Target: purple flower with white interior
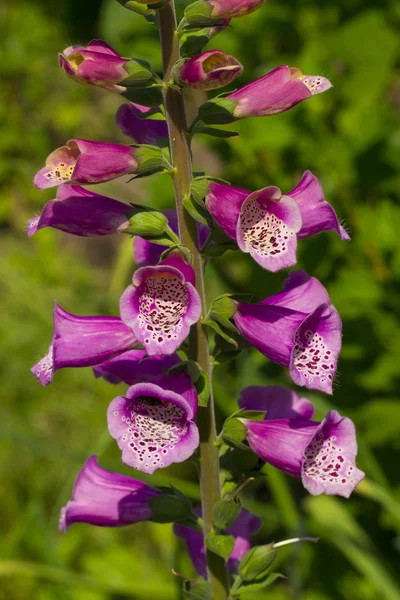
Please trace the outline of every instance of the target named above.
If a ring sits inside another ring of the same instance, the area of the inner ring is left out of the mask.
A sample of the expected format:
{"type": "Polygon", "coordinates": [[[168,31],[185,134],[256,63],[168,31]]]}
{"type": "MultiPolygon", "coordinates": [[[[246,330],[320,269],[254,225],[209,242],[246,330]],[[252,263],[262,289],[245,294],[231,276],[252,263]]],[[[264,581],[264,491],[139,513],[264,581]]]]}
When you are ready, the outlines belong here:
{"type": "Polygon", "coordinates": [[[129,525],[151,519],[152,513],[148,501],[161,493],[145,483],[127,476],[105,470],[98,464],[96,455],[92,455],[87,460],[79,473],[74,486],[71,499],[61,510],[59,526],[61,531],[67,531],[71,525],[79,522],[102,527],[117,527],[129,525]]]}
{"type": "Polygon", "coordinates": [[[138,383],[130,387],[125,396],[119,396],[112,401],[108,410],[108,429],[122,451],[122,460],[126,465],[151,475],[155,470],[166,467],[176,462],[182,462],[191,456],[199,445],[199,433],[194,421],[197,411],[198,400],[196,391],[189,377],[185,374],[169,374],[149,382],[138,383]]]}
{"type": "Polygon", "coordinates": [[[125,325],[119,317],[107,316],[78,316],[67,312],[56,303],[54,313],[54,325],[53,338],[47,355],[30,369],[40,383],[45,386],[51,383],[55,372],[62,368],[71,367],[84,367],[96,365],[127,351],[135,346],[137,341],[131,329],[125,325]]]}
{"type": "Polygon", "coordinates": [[[327,230],[333,230],[344,240],[349,240],[349,236],[340,224],[333,207],[325,200],[322,188],[318,180],[310,171],[306,171],[298,185],[284,196],[278,187],[270,186],[254,192],[216,182],[210,182],[205,201],[207,209],[225,234],[236,241],[242,251],[250,254],[255,261],[267,270],[276,271],[296,265],[297,240],[311,236],[327,230]]]}
{"type": "Polygon", "coordinates": [[[176,252],[157,266],[139,268],[133,275],[133,284],[127,288],[121,297],[120,304],[120,315],[125,324],[132,329],[140,343],[142,343],[149,355],[170,354],[175,352],[188,335],[191,325],[199,320],[201,313],[201,303],[200,298],[194,286],[194,270],[176,252]]]}
{"type": "Polygon", "coordinates": [[[121,105],[116,114],[116,122],[118,126],[124,134],[132,138],[135,143],[144,144],[159,145],[161,140],[168,138],[168,129],[167,124],[164,118],[148,118],[149,113],[156,116],[162,116],[160,111],[156,111],[152,108],[135,103],[129,102],[121,105]]]}
{"type": "Polygon", "coordinates": [[[281,418],[311,420],[314,414],[314,406],[308,399],[300,397],[296,392],[284,387],[271,385],[272,386],[250,386],[241,390],[239,400],[239,407],[246,410],[251,410],[266,411],[265,420],[283,419],[281,418]]]}
{"type": "Polygon", "coordinates": [[[229,100],[234,100],[236,104],[233,110],[233,116],[238,119],[246,117],[272,115],[287,111],[302,101],[331,88],[332,84],[327,78],[320,76],[303,75],[299,69],[283,65],[278,67],[269,73],[239,89],[226,97],[229,100]]]}
{"type": "Polygon", "coordinates": [[[183,84],[194,89],[209,90],[219,88],[229,84],[242,73],[243,67],[235,57],[226,54],[218,50],[209,50],[187,60],[179,71],[179,81],[183,84]]]}
{"type": "Polygon", "coordinates": [[[120,233],[130,226],[129,215],[133,211],[131,206],[105,196],[99,195],[80,186],[63,184],[57,188],[56,198],[48,202],[43,209],[41,215],[28,220],[28,236],[35,234],[38,230],[49,227],[79,236],[99,236],[120,233]]]}
{"type": "Polygon", "coordinates": [[[112,47],[102,40],[92,40],[86,47],[77,45],[71,46],[65,49],[59,56],[59,64],[68,77],[79,83],[98,86],[119,93],[125,91],[126,88],[120,85],[129,75],[129,67],[130,59],[124,58],[117,53],[112,47]]]}
{"type": "Polygon", "coordinates": [[[256,421],[241,419],[247,429],[247,440],[252,450],[263,460],[290,475],[301,478],[303,484],[307,491],[314,495],[325,493],[349,497],[355,488],[365,475],[355,464],[357,449],[356,434],[353,422],[348,417],[341,417],[337,411],[331,410],[321,423],[299,418],[292,419],[280,418],[273,420],[256,421]]]}
{"type": "MultiPolygon", "coordinates": [[[[145,239],[138,236],[135,236],[133,243],[134,260],[139,267],[158,265],[162,253],[168,248],[145,239]]],[[[177,214],[175,209],[169,209],[162,211],[168,220],[168,224],[174,233],[178,235],[178,223],[177,214]]],[[[209,234],[209,230],[208,226],[198,222],[197,227],[199,238],[200,248],[202,247],[209,234]]]]}
{"type": "MultiPolygon", "coordinates": [[[[237,571],[238,566],[241,560],[250,549],[251,545],[250,538],[261,528],[261,520],[255,515],[243,508],[235,523],[226,531],[235,538],[234,548],[228,560],[228,567],[231,572],[237,571]]],[[[202,533],[179,524],[174,524],[174,532],[176,536],[185,541],[190,557],[195,568],[198,573],[205,578],[207,577],[204,542],[202,533]]],[[[196,509],[196,513],[201,516],[201,509],[196,509]]]]}
{"type": "Polygon", "coordinates": [[[37,173],[34,178],[34,183],[37,188],[42,189],[57,186],[63,183],[72,183],[85,185],[89,184],[105,182],[135,171],[138,165],[138,161],[135,157],[135,149],[125,145],[103,142],[97,142],[75,138],[68,141],[66,145],[56,149],[46,158],[46,166],[37,173]]]}
{"type": "Polygon", "coordinates": [[[242,335],[257,349],[275,363],[289,368],[292,380],[299,386],[304,386],[331,394],[333,381],[336,371],[338,359],[341,347],[342,331],[340,316],[331,303],[327,291],[319,281],[302,271],[292,271],[284,283],[283,291],[255,304],[237,303],[237,311],[233,317],[236,326],[242,335]]]}
{"type": "Polygon", "coordinates": [[[147,356],[146,350],[128,350],[128,351],[100,364],[92,367],[96,378],[101,377],[110,383],[115,384],[122,382],[131,385],[145,381],[150,381],[156,377],[159,377],[167,371],[181,362],[177,354],[154,356],[147,356]]]}

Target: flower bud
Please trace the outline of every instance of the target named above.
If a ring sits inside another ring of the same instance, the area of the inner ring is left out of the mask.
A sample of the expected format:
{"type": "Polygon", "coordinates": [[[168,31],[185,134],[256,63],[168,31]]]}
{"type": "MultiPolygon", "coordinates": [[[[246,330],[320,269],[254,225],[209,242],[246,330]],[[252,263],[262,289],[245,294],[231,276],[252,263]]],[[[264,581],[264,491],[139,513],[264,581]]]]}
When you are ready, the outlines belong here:
{"type": "Polygon", "coordinates": [[[265,0],[198,0],[187,7],[185,11],[185,19],[192,25],[206,25],[216,19],[229,18],[244,16],[253,12],[259,8],[264,4],[265,0]]]}
{"type": "Polygon", "coordinates": [[[195,89],[209,90],[219,88],[227,85],[243,72],[243,66],[239,63],[235,57],[227,55],[219,50],[211,50],[203,53],[188,60],[184,64],[179,70],[177,77],[180,83],[195,89]]]}
{"type": "Polygon", "coordinates": [[[163,234],[168,223],[167,217],[162,213],[155,210],[148,209],[145,207],[138,206],[133,208],[132,215],[129,220],[130,224],[127,231],[133,235],[138,235],[146,238],[150,237],[159,236],[163,234]]]}
{"type": "Polygon", "coordinates": [[[207,124],[218,124],[229,123],[242,118],[258,116],[268,116],[284,112],[292,108],[304,100],[329,89],[333,86],[329,80],[321,76],[315,76],[303,75],[299,69],[282,65],[264,76],[252,82],[223,98],[218,97],[208,101],[200,107],[199,112],[202,121],[207,124]]]}
{"type": "Polygon", "coordinates": [[[121,93],[125,91],[127,86],[138,85],[148,82],[153,76],[149,66],[145,61],[123,58],[107,44],[101,40],[92,40],[87,47],[81,46],[72,46],[65,49],[59,56],[59,64],[67,75],[79,83],[93,85],[121,93]]]}

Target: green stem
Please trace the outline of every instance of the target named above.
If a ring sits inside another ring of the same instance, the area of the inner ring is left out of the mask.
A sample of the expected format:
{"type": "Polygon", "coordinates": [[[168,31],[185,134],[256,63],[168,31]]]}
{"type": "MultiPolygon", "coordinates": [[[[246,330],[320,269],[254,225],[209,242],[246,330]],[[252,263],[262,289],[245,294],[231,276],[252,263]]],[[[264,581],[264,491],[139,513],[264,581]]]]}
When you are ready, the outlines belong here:
{"type": "MultiPolygon", "coordinates": [[[[180,237],[183,244],[188,247],[193,257],[193,265],[196,277],[196,288],[202,301],[203,315],[206,311],[203,269],[203,263],[199,248],[196,222],[185,209],[183,203],[184,197],[189,194],[192,176],[191,153],[186,121],[184,97],[181,90],[167,86],[164,89],[164,101],[169,132],[171,159],[174,170],[173,176],[180,237]]],[[[216,429],[212,393],[207,407],[200,407],[197,420],[200,434],[200,456],[201,462],[200,479],[204,535],[213,530],[213,506],[220,497],[220,486],[218,449],[216,445],[216,429]]],[[[170,2],[158,11],[158,17],[163,61],[164,81],[169,82],[172,77],[172,67],[180,59],[179,42],[174,4],[174,0],[170,2]]],[[[229,592],[229,584],[225,560],[207,550],[206,555],[208,578],[212,591],[212,600],[227,600],[229,592]]],[[[199,363],[202,369],[211,375],[207,334],[200,321],[191,330],[189,341],[191,358],[199,363]]]]}

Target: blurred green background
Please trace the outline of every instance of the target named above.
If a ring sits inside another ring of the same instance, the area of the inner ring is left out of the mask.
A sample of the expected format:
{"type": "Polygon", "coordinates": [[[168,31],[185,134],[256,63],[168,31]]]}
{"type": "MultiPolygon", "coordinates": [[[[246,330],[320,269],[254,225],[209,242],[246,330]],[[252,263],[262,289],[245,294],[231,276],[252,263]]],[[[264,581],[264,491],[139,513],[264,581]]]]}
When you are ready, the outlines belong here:
{"type": "MultiPolygon", "coordinates": [[[[237,56],[245,68],[240,86],[282,63],[298,67],[306,74],[322,74],[334,81],[334,89],[279,116],[243,121],[233,126],[243,135],[226,141],[199,136],[194,145],[194,166],[253,190],[273,183],[286,192],[298,182],[304,170],[310,169],[321,179],[327,198],[335,207],[352,236],[352,243],[343,243],[331,232],[299,242],[299,266],[323,280],[344,322],[344,341],[334,397],[306,393],[316,404],[318,418],[333,406],[356,421],[359,441],[359,465],[369,477],[351,499],[306,496],[300,482],[265,467],[266,476],[247,488],[244,504],[262,517],[264,526],[256,538],[258,544],[303,534],[321,537],[320,543],[285,547],[279,552],[279,568],[287,577],[256,597],[274,599],[400,600],[400,405],[399,401],[400,367],[400,204],[400,121],[399,3],[395,0],[274,0],[250,17],[235,20],[211,45],[237,56]]],[[[143,524],[115,531],[76,524],[67,535],[57,532],[58,510],[68,500],[76,474],[89,454],[98,453],[103,467],[130,474],[121,464],[119,451],[107,432],[105,414],[109,401],[123,389],[94,379],[90,369],[60,371],[51,386],[43,390],[28,370],[46,352],[52,330],[52,307],[55,298],[65,309],[78,314],[118,314],[118,299],[135,269],[128,236],[87,240],[44,229],[28,242],[25,223],[55,194],[53,190],[37,191],[31,181],[50,151],[72,137],[130,143],[116,128],[113,117],[122,99],[103,90],[80,86],[65,77],[57,65],[57,53],[72,43],[84,43],[97,36],[105,39],[123,55],[146,58],[159,70],[160,58],[156,30],[113,0],[26,0],[3,0],[0,9],[2,48],[0,102],[1,137],[0,269],[1,473],[0,500],[0,600],[59,600],[180,599],[179,580],[171,575],[172,566],[188,575],[194,574],[182,547],[174,538],[169,525],[143,524]]],[[[214,371],[219,423],[236,408],[239,389],[248,384],[291,384],[286,372],[253,351],[214,371]]],[[[285,274],[267,274],[248,257],[229,253],[208,265],[207,282],[209,298],[226,291],[254,292],[257,301],[278,290],[285,274]]],[[[108,195],[164,208],[173,205],[172,187],[166,175],[127,184],[125,179],[100,186],[108,195]]],[[[172,484],[198,501],[195,469],[188,463],[156,473],[151,484],[172,484]]],[[[205,98],[189,93],[190,112],[205,98]]]]}

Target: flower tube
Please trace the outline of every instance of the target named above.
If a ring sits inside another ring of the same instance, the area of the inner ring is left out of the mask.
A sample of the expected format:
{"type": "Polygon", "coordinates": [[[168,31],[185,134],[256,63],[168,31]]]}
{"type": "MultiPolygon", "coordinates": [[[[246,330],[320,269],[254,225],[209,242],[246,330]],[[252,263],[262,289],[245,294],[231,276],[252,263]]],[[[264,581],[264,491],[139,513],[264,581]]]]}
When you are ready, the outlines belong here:
{"type": "Polygon", "coordinates": [[[91,316],[87,317],[74,315],[64,310],[56,303],[54,313],[54,329],[52,342],[47,355],[32,367],[31,371],[43,386],[48,385],[53,379],[54,373],[61,368],[72,367],[83,367],[96,365],[114,357],[134,347],[137,341],[131,329],[125,325],[120,318],[109,316],[91,316]]]}
{"type": "Polygon", "coordinates": [[[257,349],[275,363],[289,367],[291,378],[298,385],[332,394],[333,381],[336,371],[338,358],[341,347],[342,332],[341,321],[338,313],[331,303],[327,291],[318,280],[301,271],[292,271],[285,281],[283,291],[255,304],[237,303],[237,311],[233,317],[236,326],[242,335],[257,349]]]}
{"type": "Polygon", "coordinates": [[[138,166],[138,161],[135,157],[136,149],[124,145],[102,142],[96,142],[75,138],[68,141],[66,145],[53,151],[46,160],[46,166],[37,173],[34,179],[34,184],[40,189],[52,187],[65,183],[74,183],[83,185],[104,182],[135,171],[138,166]]]}
{"type": "Polygon", "coordinates": [[[79,473],[74,486],[71,499],[61,511],[59,526],[60,530],[67,531],[72,524],[80,522],[103,527],[117,527],[129,525],[150,519],[152,514],[149,504],[149,500],[160,494],[157,490],[145,483],[127,476],[114,473],[106,470],[99,466],[96,455],[92,455],[87,460],[79,473]]]}
{"type": "Polygon", "coordinates": [[[321,423],[300,419],[283,419],[256,421],[241,419],[247,429],[247,440],[252,450],[265,461],[286,473],[296,477],[301,477],[304,486],[312,495],[327,494],[341,495],[348,498],[365,474],[355,466],[355,458],[357,454],[357,445],[354,424],[348,417],[341,417],[337,411],[331,410],[321,423]]]}
{"type": "Polygon", "coordinates": [[[48,202],[42,211],[41,215],[28,221],[28,237],[34,235],[38,230],[49,227],[79,236],[99,236],[120,233],[130,226],[129,217],[132,212],[132,206],[90,191],[75,185],[62,184],[57,189],[57,194],[55,199],[48,202]]]}
{"type": "Polygon", "coordinates": [[[186,61],[179,71],[178,79],[182,84],[195,89],[208,90],[219,88],[229,84],[242,73],[243,67],[235,57],[226,54],[218,50],[209,50],[186,61]]]}
{"type": "Polygon", "coordinates": [[[144,62],[124,58],[105,42],[101,40],[92,40],[86,47],[77,45],[66,48],[59,56],[59,64],[68,77],[79,83],[93,85],[120,93],[126,91],[126,86],[144,84],[152,78],[152,72],[144,62]]]}

